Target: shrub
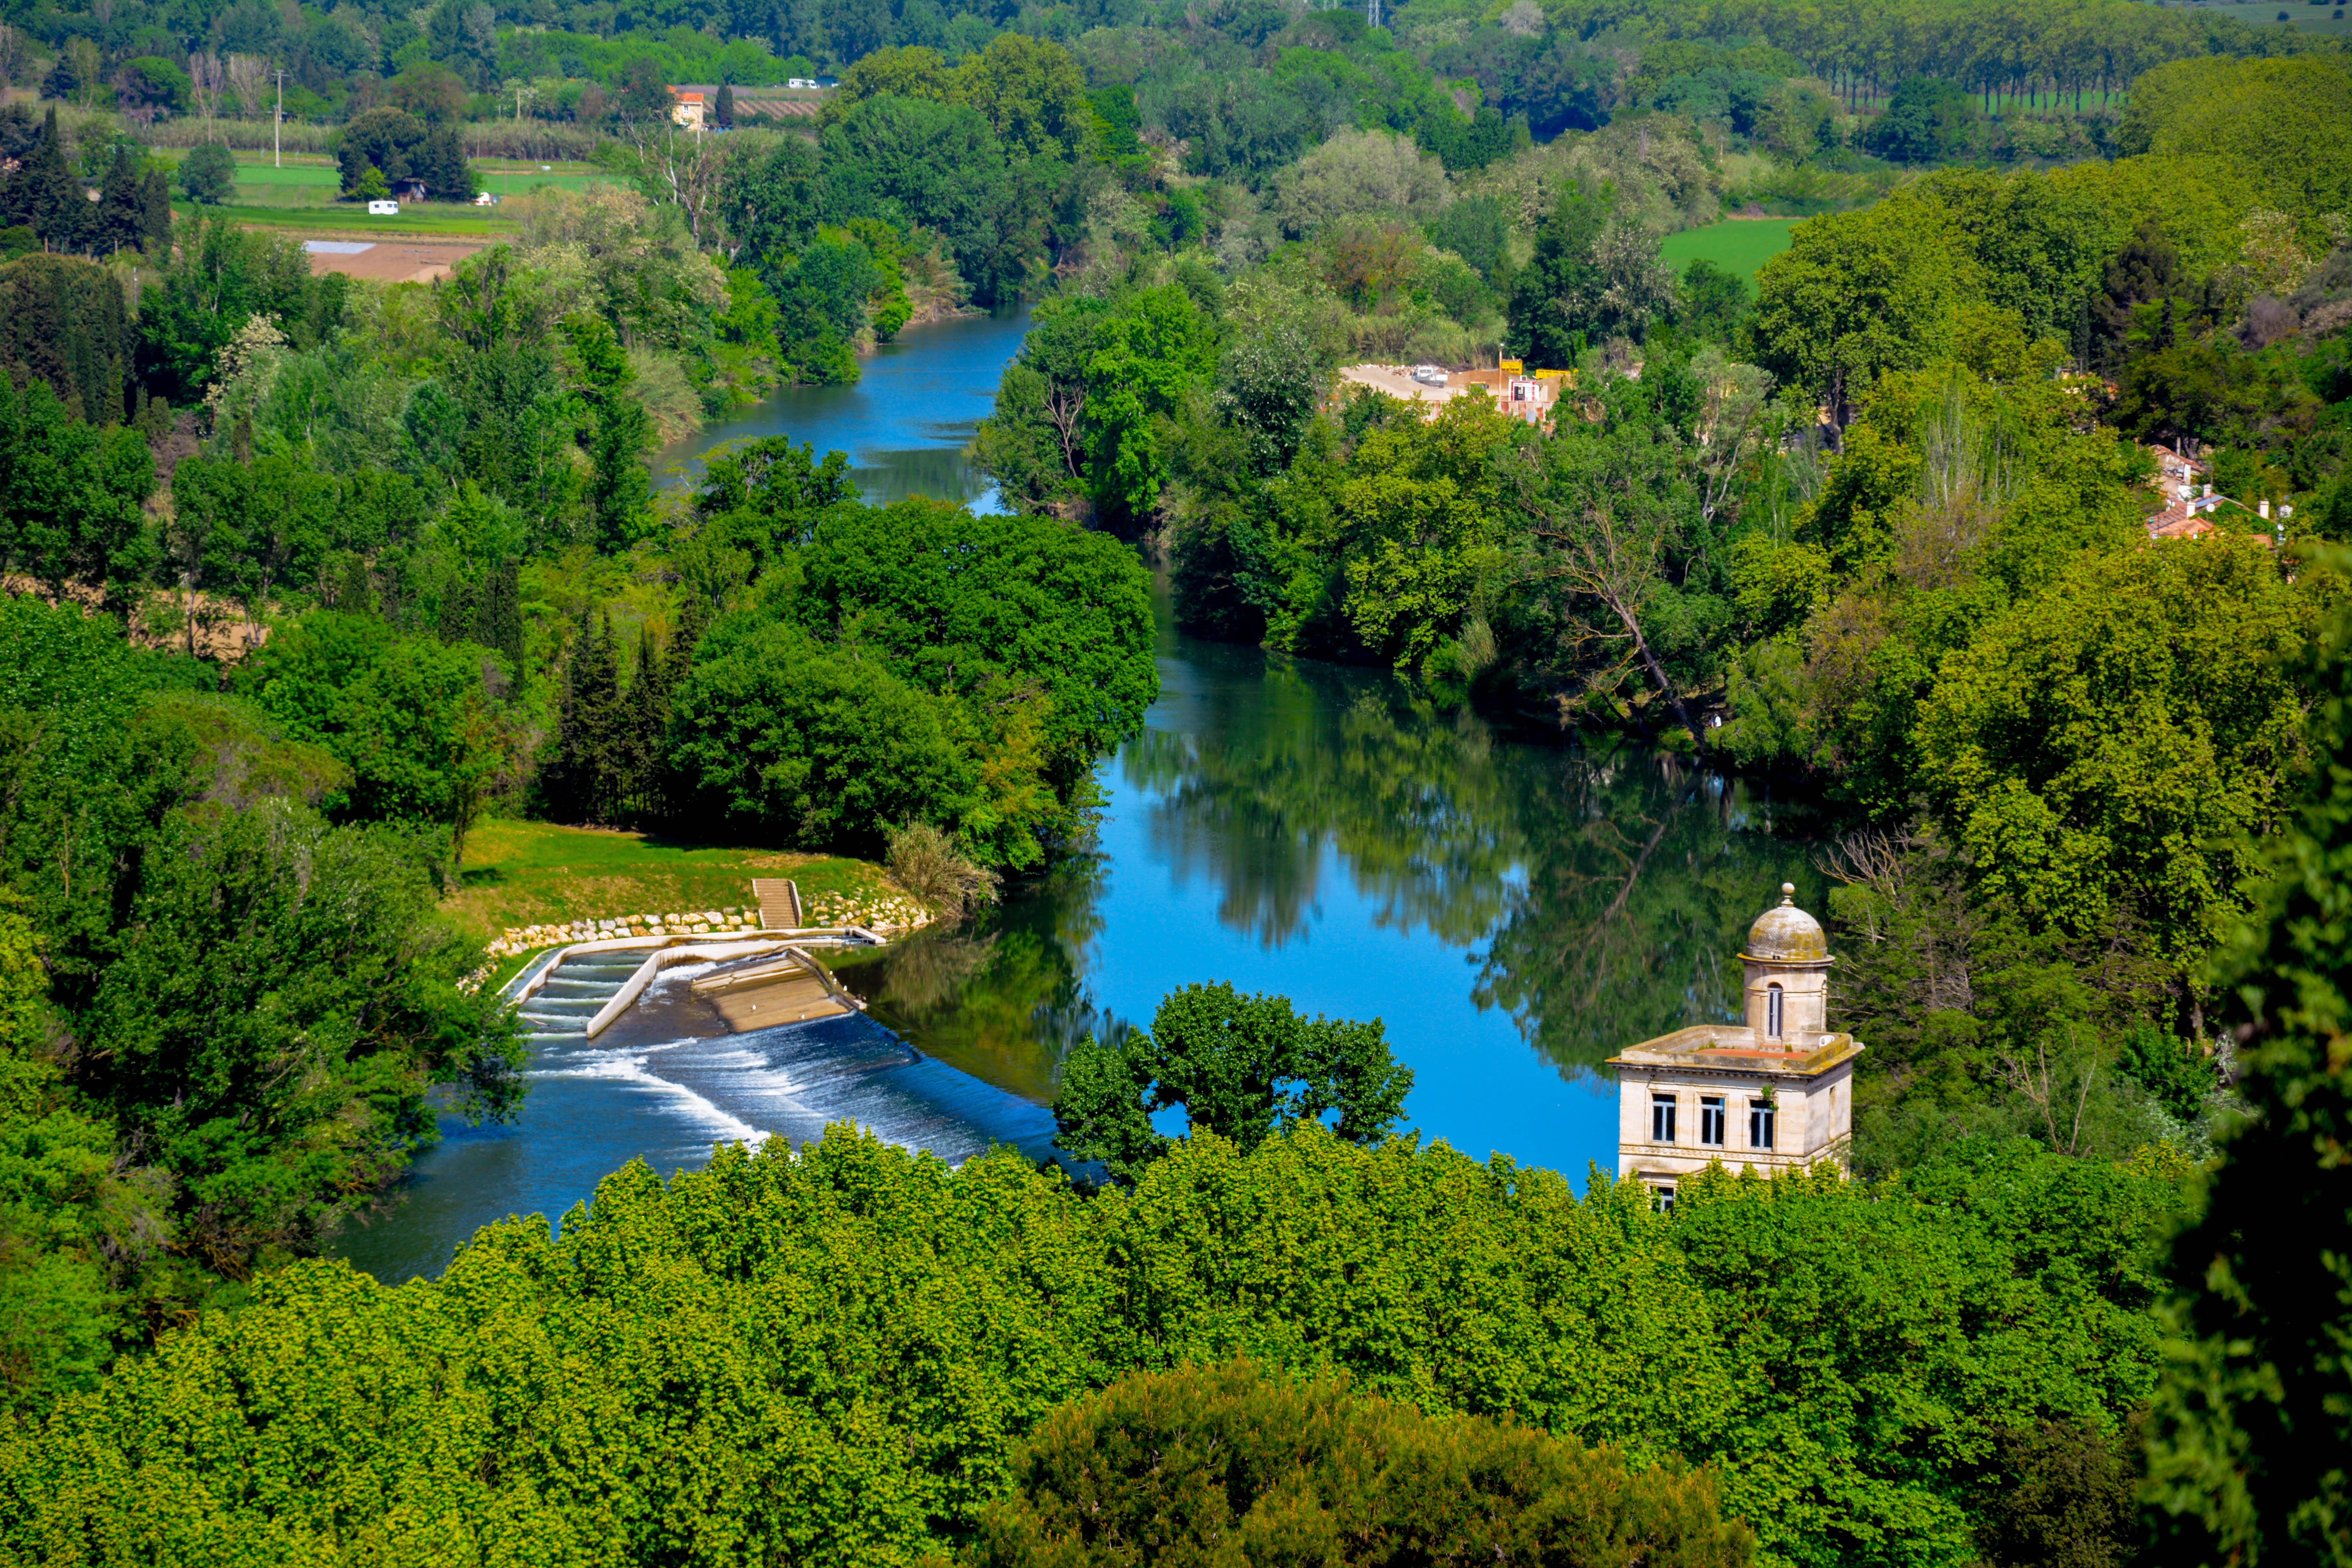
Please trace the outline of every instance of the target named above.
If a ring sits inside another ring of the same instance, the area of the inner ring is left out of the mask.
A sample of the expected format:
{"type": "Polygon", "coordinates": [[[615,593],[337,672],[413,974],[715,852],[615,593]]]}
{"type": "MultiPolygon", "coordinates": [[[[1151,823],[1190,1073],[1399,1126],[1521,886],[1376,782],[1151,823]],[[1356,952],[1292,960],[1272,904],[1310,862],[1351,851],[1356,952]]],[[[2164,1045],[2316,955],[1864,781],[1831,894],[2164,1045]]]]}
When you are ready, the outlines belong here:
{"type": "Polygon", "coordinates": [[[928,823],[918,822],[889,831],[887,867],[889,876],[903,889],[923,901],[944,920],[956,920],[971,908],[995,900],[999,879],[995,872],[977,865],[964,855],[951,837],[928,823]]]}

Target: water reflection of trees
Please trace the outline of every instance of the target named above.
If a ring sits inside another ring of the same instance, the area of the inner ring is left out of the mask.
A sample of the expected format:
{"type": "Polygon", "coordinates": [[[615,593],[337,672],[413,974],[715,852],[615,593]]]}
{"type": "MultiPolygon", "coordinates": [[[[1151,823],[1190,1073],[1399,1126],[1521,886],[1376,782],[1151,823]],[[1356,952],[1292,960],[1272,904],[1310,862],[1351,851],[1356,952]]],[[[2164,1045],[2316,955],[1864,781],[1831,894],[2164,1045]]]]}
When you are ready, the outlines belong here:
{"type": "Polygon", "coordinates": [[[1473,716],[1432,713],[1380,674],[1277,660],[1221,673],[1178,731],[1153,731],[1121,754],[1127,781],[1151,794],[1149,839],[1180,879],[1213,879],[1223,922],[1277,947],[1306,933],[1331,847],[1381,923],[1462,948],[1486,944],[1472,997],[1482,1007],[1506,1008],[1528,1039],[1571,1077],[1582,1074],[1623,1046],[1689,1023],[1738,1016],[1739,939],[1784,879],[1820,895],[1801,841],[1771,835],[1746,790],[1675,761],[1626,748],[1591,753],[1506,739],[1473,716]]]}
{"type": "Polygon", "coordinates": [[[1570,761],[1534,808],[1525,886],[1486,946],[1473,995],[1480,1005],[1507,1008],[1527,1037],[1570,1077],[1581,1076],[1626,1046],[1692,1023],[1735,1020],[1740,1012],[1738,952],[1748,925],[1790,880],[1818,900],[1818,878],[1806,863],[1807,844],[1768,833],[1744,789],[1665,760],[1622,754],[1613,759],[1570,761]]]}
{"type": "Polygon", "coordinates": [[[1179,879],[1210,879],[1220,888],[1219,920],[1276,948],[1305,933],[1315,906],[1328,847],[1336,847],[1359,894],[1378,905],[1380,923],[1408,931],[1426,928],[1454,945],[1466,945],[1488,931],[1504,908],[1509,870],[1518,852],[1507,802],[1509,787],[1487,727],[1470,716],[1449,720],[1414,710],[1383,675],[1271,659],[1261,679],[1255,673],[1224,681],[1193,729],[1149,731],[1120,754],[1126,779],[1155,796],[1146,828],[1150,843],[1179,879]]]}
{"type": "Polygon", "coordinates": [[[869,1016],[953,1066],[1034,1100],[1050,1100],[1064,1057],[1086,1034],[1116,1035],[1125,1025],[1094,1006],[1085,983],[1089,951],[1101,931],[1099,899],[1108,867],[1099,856],[1082,852],[1066,856],[1038,881],[1015,887],[1005,901],[951,929],[923,931],[874,952],[844,957],[834,969],[845,986],[869,1004],[869,1016]]]}
{"type": "MultiPolygon", "coordinates": [[[[1771,833],[1760,797],[1678,761],[1627,748],[1584,751],[1509,738],[1471,715],[1433,713],[1382,673],[1268,658],[1251,650],[1188,647],[1156,727],[1128,745],[1115,765],[1146,800],[1145,837],[1173,879],[1212,883],[1221,922],[1275,948],[1307,935],[1334,863],[1381,925],[1475,953],[1474,1004],[1507,1012],[1528,1041],[1570,1077],[1582,1076],[1625,1045],[1692,1023],[1738,1016],[1740,939],[1784,879],[1820,898],[1804,838],[1771,833]]],[[[1066,857],[1050,874],[958,930],[929,932],[845,963],[840,973],[882,1021],[947,1061],[1023,1095],[1048,1099],[1066,1052],[1083,1035],[1127,1026],[1096,1007],[1087,985],[1110,865],[1092,854],[1066,857]]]]}

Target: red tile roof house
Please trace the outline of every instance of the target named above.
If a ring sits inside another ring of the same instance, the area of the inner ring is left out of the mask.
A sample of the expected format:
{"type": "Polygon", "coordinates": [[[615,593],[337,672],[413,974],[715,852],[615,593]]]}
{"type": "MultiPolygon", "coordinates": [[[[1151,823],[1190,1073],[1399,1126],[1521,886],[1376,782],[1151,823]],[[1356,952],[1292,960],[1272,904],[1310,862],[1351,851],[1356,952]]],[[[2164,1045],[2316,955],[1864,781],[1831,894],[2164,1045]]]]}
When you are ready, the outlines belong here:
{"type": "MultiPolygon", "coordinates": [[[[2259,532],[2243,525],[2257,518],[2266,526],[2273,523],[2272,505],[2267,500],[2260,503],[2258,509],[2249,509],[2231,498],[2215,494],[2210,483],[2200,488],[2183,481],[2177,486],[2177,498],[2168,506],[2146,519],[2149,540],[2195,539],[2217,531],[2216,513],[2226,507],[2233,515],[2223,520],[2271,543],[2271,527],[2264,526],[2259,532]]],[[[2276,521],[2280,525],[2293,514],[2293,507],[2281,505],[2276,521]]]]}
{"type": "Polygon", "coordinates": [[[2184,483],[2194,483],[2210,476],[2210,467],[2193,455],[2193,443],[2183,440],[2183,449],[2176,449],[2160,443],[2150,443],[2144,448],[2157,464],[2157,472],[2150,483],[2168,494],[2177,493],[2177,487],[2184,483]]]}

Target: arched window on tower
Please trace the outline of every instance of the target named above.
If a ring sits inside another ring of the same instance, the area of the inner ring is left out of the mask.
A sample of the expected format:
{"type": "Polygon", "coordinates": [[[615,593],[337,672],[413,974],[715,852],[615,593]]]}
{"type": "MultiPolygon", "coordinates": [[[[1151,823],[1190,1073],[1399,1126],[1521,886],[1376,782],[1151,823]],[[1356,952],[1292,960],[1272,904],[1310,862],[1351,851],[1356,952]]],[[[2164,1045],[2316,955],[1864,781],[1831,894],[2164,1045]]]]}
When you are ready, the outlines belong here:
{"type": "Polygon", "coordinates": [[[1784,1031],[1784,991],[1778,983],[1768,985],[1766,1002],[1766,1033],[1768,1037],[1775,1039],[1782,1037],[1784,1031]]]}

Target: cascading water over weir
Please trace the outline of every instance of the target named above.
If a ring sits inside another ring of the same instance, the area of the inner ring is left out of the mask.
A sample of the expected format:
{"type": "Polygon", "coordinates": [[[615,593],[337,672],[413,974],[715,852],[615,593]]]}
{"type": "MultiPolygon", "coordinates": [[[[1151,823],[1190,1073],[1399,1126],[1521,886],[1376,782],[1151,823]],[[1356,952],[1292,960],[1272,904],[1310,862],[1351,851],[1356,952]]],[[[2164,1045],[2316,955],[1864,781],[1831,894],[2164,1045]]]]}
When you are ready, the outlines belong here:
{"type": "Polygon", "coordinates": [[[510,1215],[560,1215],[610,1173],[614,1141],[635,1149],[659,1173],[703,1164],[716,1142],[809,1142],[844,1121],[900,1147],[924,1150],[953,1164],[1004,1143],[1034,1161],[1053,1157],[1051,1111],[928,1057],[865,1016],[861,1004],[834,982],[817,954],[876,943],[861,932],[652,942],[582,943],[538,961],[509,985],[530,1049],[523,1116],[531,1129],[445,1127],[445,1143],[410,1182],[395,1223],[347,1230],[341,1253],[386,1283],[438,1272],[474,1229],[510,1215]]]}

